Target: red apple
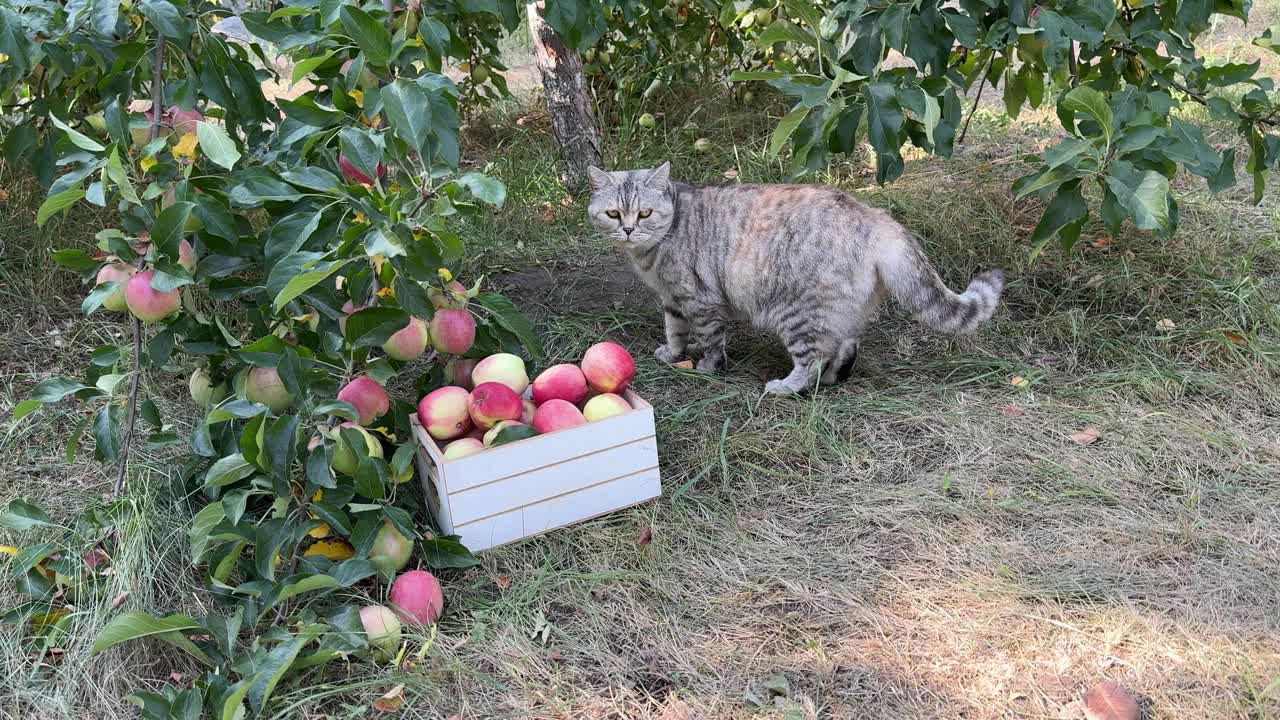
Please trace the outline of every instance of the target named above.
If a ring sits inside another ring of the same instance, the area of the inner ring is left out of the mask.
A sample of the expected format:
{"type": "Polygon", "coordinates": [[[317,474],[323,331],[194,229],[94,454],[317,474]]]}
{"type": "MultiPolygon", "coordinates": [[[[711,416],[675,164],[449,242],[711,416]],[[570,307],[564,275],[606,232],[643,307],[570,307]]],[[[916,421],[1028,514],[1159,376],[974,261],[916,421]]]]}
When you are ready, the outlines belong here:
{"type": "Polygon", "coordinates": [[[431,573],[419,569],[399,575],[393,583],[390,595],[390,602],[397,615],[406,623],[426,625],[435,621],[443,610],[443,594],[439,583],[431,573]]]}
{"type": "Polygon", "coordinates": [[[635,375],[635,363],[629,352],[618,344],[610,342],[601,342],[589,348],[582,358],[581,367],[589,386],[598,393],[617,393],[626,388],[635,375]]]}
{"type": "Polygon", "coordinates": [[[181,135],[190,133],[193,134],[197,132],[197,124],[205,118],[202,113],[196,109],[184,110],[176,106],[171,106],[168,110],[167,114],[175,130],[181,135]]]}
{"type": "Polygon", "coordinates": [[[126,283],[136,272],[135,268],[125,263],[111,263],[101,267],[96,277],[96,284],[102,284],[108,282],[117,282],[122,283],[102,301],[102,306],[111,312],[122,312],[127,310],[125,294],[126,283]]]}
{"type": "Polygon", "coordinates": [[[356,306],[350,299],[344,303],[341,310],[343,314],[338,320],[340,331],[345,337],[345,332],[346,320],[348,316],[362,310],[366,306],[356,306]]]}
{"type": "Polygon", "coordinates": [[[389,398],[383,386],[372,378],[366,375],[362,375],[354,378],[337,392],[337,399],[349,403],[355,407],[359,414],[359,425],[369,425],[374,419],[383,415],[389,410],[389,398]]]}
{"type": "Polygon", "coordinates": [[[515,355],[506,353],[498,353],[482,359],[473,370],[471,380],[477,386],[485,382],[500,382],[510,388],[518,395],[523,394],[529,383],[523,359],[515,355]]]}
{"type": "Polygon", "coordinates": [[[540,405],[551,399],[562,399],[576,406],[585,399],[588,391],[586,380],[582,372],[577,366],[570,364],[557,364],[543,371],[532,383],[532,400],[535,405],[540,405]]]}
{"type": "MultiPolygon", "coordinates": [[[[339,167],[344,178],[349,183],[356,183],[366,185],[372,185],[374,181],[361,171],[343,154],[339,154],[339,167]]],[[[376,169],[377,175],[380,181],[386,177],[386,166],[379,162],[376,169]]]]}
{"type": "Polygon", "coordinates": [[[383,350],[389,357],[401,361],[410,361],[422,355],[430,341],[430,333],[427,325],[421,318],[411,317],[408,325],[390,336],[383,346],[383,350]]]}
{"type": "Polygon", "coordinates": [[[632,409],[629,403],[619,395],[611,393],[604,393],[591,398],[583,408],[583,414],[588,423],[628,412],[632,409]]]}
{"type": "Polygon", "coordinates": [[[469,431],[472,424],[468,411],[469,394],[464,388],[453,386],[446,386],[433,391],[422,398],[418,405],[417,412],[420,423],[435,440],[449,440],[463,435],[469,431]]]}
{"type": "Polygon", "coordinates": [[[475,318],[465,309],[441,309],[435,311],[430,328],[433,345],[438,352],[455,355],[460,355],[468,351],[474,342],[476,331],[475,318]]]}
{"type": "Polygon", "coordinates": [[[265,367],[254,367],[247,372],[244,385],[245,396],[251,401],[266,405],[274,412],[280,412],[291,406],[293,399],[283,384],[276,369],[265,367]]]}
{"type": "Polygon", "coordinates": [[[517,420],[524,411],[520,397],[507,386],[496,382],[488,382],[477,385],[469,397],[468,411],[473,422],[479,427],[488,429],[501,420],[517,420]]]}
{"type": "Polygon", "coordinates": [[[449,360],[445,368],[445,375],[446,381],[453,385],[455,385],[469,389],[473,387],[471,376],[474,369],[479,361],[474,359],[470,359],[455,357],[449,360]]]}
{"type": "Polygon", "coordinates": [[[125,288],[126,305],[133,315],[144,322],[152,323],[163,320],[177,312],[181,304],[180,291],[176,289],[168,292],[162,292],[154,289],[151,284],[155,271],[148,270],[134,274],[128,281],[125,288]]]}
{"type": "Polygon", "coordinates": [[[445,448],[443,454],[446,460],[457,459],[483,450],[485,446],[482,441],[469,437],[463,437],[449,443],[445,448]]]}
{"type": "Polygon", "coordinates": [[[359,613],[361,622],[374,658],[381,661],[385,661],[395,656],[402,641],[402,630],[399,618],[388,608],[378,605],[362,607],[359,613]]]}
{"type": "Polygon", "coordinates": [[[585,424],[586,420],[583,415],[573,404],[561,399],[551,399],[539,406],[533,418],[533,427],[540,434],[544,434],[574,427],[585,424]]]}
{"type": "MultiPolygon", "coordinates": [[[[187,239],[183,238],[179,244],[179,251],[178,264],[190,273],[194,272],[196,267],[197,261],[195,253],[191,244],[187,239]]],[[[193,213],[190,217],[196,217],[193,213]]]]}

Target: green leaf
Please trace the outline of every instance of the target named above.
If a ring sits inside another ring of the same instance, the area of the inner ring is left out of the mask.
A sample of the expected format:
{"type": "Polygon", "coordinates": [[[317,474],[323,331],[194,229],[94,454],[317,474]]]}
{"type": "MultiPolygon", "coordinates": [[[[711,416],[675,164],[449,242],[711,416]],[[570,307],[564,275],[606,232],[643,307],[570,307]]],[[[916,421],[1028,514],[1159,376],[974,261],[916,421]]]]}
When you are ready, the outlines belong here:
{"type": "Polygon", "coordinates": [[[105,146],[79,132],[65,123],[51,112],[48,116],[52,123],[67,134],[70,141],[77,147],[91,152],[98,153],[105,151],[105,146]]]}
{"type": "Polygon", "coordinates": [[[281,582],[274,596],[269,596],[262,606],[263,611],[282,603],[300,594],[313,591],[327,589],[339,586],[338,580],[329,575],[316,574],[304,577],[293,576],[281,582]]]}
{"type": "Polygon", "coordinates": [[[538,435],[538,432],[530,425],[521,424],[502,428],[492,442],[493,447],[529,438],[538,435]]]}
{"type": "Polygon", "coordinates": [[[1042,191],[1055,188],[1070,180],[1081,177],[1082,173],[1075,167],[1067,162],[1063,164],[1052,168],[1043,168],[1035,173],[1020,178],[1014,182],[1012,188],[1015,193],[1015,199],[1020,200],[1028,195],[1042,191]]]}
{"type": "Polygon", "coordinates": [[[978,43],[978,27],[976,22],[973,18],[950,9],[945,9],[942,13],[944,21],[959,43],[964,47],[972,49],[976,48],[978,43]]]}
{"type": "Polygon", "coordinates": [[[195,203],[180,201],[163,210],[157,218],[151,229],[152,242],[159,253],[176,260],[179,256],[179,247],[185,231],[185,227],[195,203]]]}
{"type": "Polygon", "coordinates": [[[735,71],[730,74],[729,80],[734,82],[751,81],[761,81],[780,80],[788,77],[785,73],[774,71],[740,71],[735,71]]]}
{"type": "Polygon", "coordinates": [[[107,403],[100,408],[94,416],[93,425],[93,435],[95,442],[95,458],[101,462],[114,462],[118,457],[120,438],[118,417],[120,408],[114,403],[107,403]]]}
{"type": "Polygon", "coordinates": [[[112,182],[119,190],[122,196],[129,202],[135,205],[141,205],[141,201],[130,181],[119,156],[118,149],[113,146],[107,162],[106,168],[108,176],[112,182]]]}
{"type": "Polygon", "coordinates": [[[330,107],[322,106],[310,95],[303,95],[295,99],[278,99],[277,104],[288,117],[315,128],[326,128],[342,123],[346,116],[343,112],[330,107]]]}
{"type": "Polygon", "coordinates": [[[769,146],[769,153],[771,157],[776,158],[784,146],[810,112],[810,108],[802,105],[790,111],[778,124],[771,136],[769,146]]]}
{"type": "Polygon", "coordinates": [[[421,552],[426,564],[433,569],[460,569],[478,565],[479,561],[471,552],[454,537],[440,537],[422,541],[421,552]]]}
{"type": "Polygon", "coordinates": [[[186,630],[204,630],[203,626],[192,617],[181,614],[172,614],[162,618],[157,618],[147,613],[139,611],[130,611],[113,618],[98,635],[90,651],[90,655],[95,655],[120,643],[141,638],[186,630]]]}
{"type": "Polygon", "coordinates": [[[479,172],[469,172],[456,179],[458,184],[469,189],[473,196],[482,201],[498,208],[502,207],[505,201],[506,191],[504,184],[499,180],[479,172]]]}
{"type": "Polygon", "coordinates": [[[335,531],[344,536],[350,535],[352,528],[349,517],[339,506],[323,501],[317,501],[310,504],[310,509],[318,518],[326,523],[335,531]]]}
{"type": "Polygon", "coordinates": [[[242,156],[234,143],[221,126],[212,124],[201,120],[197,125],[197,137],[201,149],[211,161],[230,171],[242,156]]]}
{"type": "Polygon", "coordinates": [[[185,43],[189,40],[189,28],[186,20],[175,6],[166,0],[141,0],[140,9],[153,26],[164,36],[185,43]]]}
{"type": "Polygon", "coordinates": [[[384,87],[382,91],[382,98],[391,127],[400,138],[421,154],[424,150],[431,135],[431,117],[429,100],[426,93],[416,82],[401,78],[384,87]]]}
{"type": "Polygon", "coordinates": [[[877,183],[882,185],[900,176],[905,168],[900,152],[901,144],[900,134],[904,121],[904,117],[896,97],[895,87],[887,82],[864,83],[862,90],[867,109],[868,133],[870,141],[876,152],[877,183]]]}
{"type": "Polygon", "coordinates": [[[1200,79],[1207,85],[1211,87],[1224,87],[1251,80],[1260,66],[1260,60],[1252,63],[1233,63],[1205,68],[1200,74],[1200,79]]]}
{"type": "Polygon", "coordinates": [[[0,513],[0,527],[12,530],[22,531],[36,527],[53,526],[49,516],[41,509],[21,499],[16,499],[11,501],[3,513],[0,513]]]}
{"type": "Polygon", "coordinates": [[[349,260],[319,261],[316,253],[294,253],[281,260],[272,271],[272,278],[276,276],[276,271],[285,266],[289,259],[304,256],[315,258],[308,263],[303,265],[304,271],[293,276],[277,294],[273,303],[273,310],[278,313],[288,303],[325,280],[338,270],[346,266],[349,260]]]}
{"type": "Polygon", "coordinates": [[[792,42],[813,47],[817,47],[817,40],[813,34],[786,20],[780,19],[774,21],[769,27],[760,32],[753,41],[757,47],[769,47],[778,42],[792,42]]]}
{"type": "Polygon", "coordinates": [[[531,322],[504,296],[496,293],[484,292],[474,297],[474,302],[492,312],[494,321],[515,335],[521,344],[530,354],[535,359],[540,359],[543,354],[542,346],[531,322]]]}
{"type": "MultiPolygon", "coordinates": [[[[291,77],[291,83],[295,85],[301,80],[318,67],[328,61],[339,49],[334,48],[319,56],[306,59],[295,64],[291,77]]],[[[282,11],[291,8],[281,8],[282,11]]]]}
{"type": "Polygon", "coordinates": [[[390,58],[392,47],[392,38],[385,25],[354,5],[344,3],[340,12],[340,20],[347,33],[362,50],[368,62],[379,67],[386,66],[390,58]]]}
{"type": "Polygon", "coordinates": [[[378,144],[368,132],[354,127],[346,127],[339,133],[339,143],[340,153],[344,156],[361,172],[367,177],[377,180],[378,176],[377,168],[381,163],[383,152],[378,144]]]}
{"type": "Polygon", "coordinates": [[[386,493],[385,489],[389,479],[389,474],[386,462],[382,458],[367,456],[360,459],[355,476],[355,485],[356,491],[360,496],[375,500],[383,499],[386,493]]]}
{"type": "Polygon", "coordinates": [[[1163,134],[1163,128],[1149,125],[1132,125],[1123,129],[1117,138],[1115,145],[1117,152],[1124,153],[1136,152],[1150,145],[1163,134]]]}
{"type": "MultiPolygon", "coordinates": [[[[1080,225],[1088,213],[1087,205],[1081,193],[1081,180],[1075,179],[1062,185],[1046,209],[1030,238],[1030,242],[1033,246],[1032,260],[1047,242],[1069,226],[1074,225],[1077,238],[1080,225]]],[[[1069,249],[1075,238],[1070,238],[1070,242],[1064,242],[1064,249],[1069,249]]]]}
{"type": "Polygon", "coordinates": [[[41,407],[45,404],[38,401],[26,400],[15,405],[13,413],[14,422],[20,420],[41,407]]]}
{"type": "Polygon", "coordinates": [[[43,403],[57,402],[71,395],[84,390],[90,390],[90,387],[64,377],[53,377],[40,382],[31,391],[29,399],[43,403]]]}
{"type": "Polygon", "coordinates": [[[51,258],[61,267],[75,272],[82,273],[97,269],[102,262],[94,258],[82,249],[60,249],[50,253],[51,258]]]}
{"type": "Polygon", "coordinates": [[[392,258],[406,255],[406,249],[395,232],[381,227],[375,227],[368,232],[364,239],[365,252],[370,257],[381,255],[385,258],[392,258]]]}
{"type": "Polygon", "coordinates": [[[212,531],[226,516],[222,502],[212,502],[200,510],[193,518],[188,533],[191,555],[193,565],[201,564],[212,531]]]}
{"type": "Polygon", "coordinates": [[[1089,86],[1082,85],[1074,88],[1063,96],[1059,104],[1060,108],[1072,113],[1082,112],[1092,119],[1099,125],[1108,145],[1110,145],[1113,132],[1113,114],[1105,96],[1100,92],[1089,86]]]}
{"type": "Polygon", "coordinates": [[[254,682],[256,682],[259,676],[255,675],[238,682],[229,688],[221,702],[220,720],[241,720],[245,715],[243,702],[254,682]]]}
{"type": "Polygon", "coordinates": [[[352,314],[346,320],[345,336],[354,348],[382,345],[393,334],[409,325],[409,316],[403,310],[389,307],[376,307],[364,309],[352,314]]]}
{"type": "Polygon", "coordinates": [[[1155,171],[1147,171],[1140,176],[1134,175],[1119,177],[1109,174],[1106,178],[1107,185],[1130,215],[1139,229],[1166,232],[1169,228],[1169,183],[1166,177],[1155,171]]]}
{"type": "Polygon", "coordinates": [[[42,203],[37,212],[36,222],[38,227],[42,227],[51,217],[72,206],[86,196],[83,188],[77,185],[55,195],[49,197],[42,203]]]}
{"type": "Polygon", "coordinates": [[[210,412],[206,420],[207,425],[212,425],[231,420],[249,418],[267,412],[268,408],[264,405],[246,400],[235,400],[228,403],[221,405],[210,412]]]}
{"type": "Polygon", "coordinates": [[[254,466],[246,460],[242,454],[236,453],[219,459],[207,472],[205,482],[206,487],[219,487],[232,484],[252,475],[255,471],[254,466]]]}

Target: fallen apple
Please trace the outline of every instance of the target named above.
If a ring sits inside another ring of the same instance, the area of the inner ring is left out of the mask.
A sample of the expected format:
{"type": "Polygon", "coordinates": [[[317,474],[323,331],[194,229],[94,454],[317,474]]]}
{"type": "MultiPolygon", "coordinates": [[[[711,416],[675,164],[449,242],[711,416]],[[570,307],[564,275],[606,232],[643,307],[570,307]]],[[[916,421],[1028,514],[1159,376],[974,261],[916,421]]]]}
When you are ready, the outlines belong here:
{"type": "Polygon", "coordinates": [[[378,605],[362,607],[359,613],[363,629],[375,660],[386,661],[394,657],[402,641],[402,632],[401,623],[396,614],[386,607],[378,605]]]}
{"type": "Polygon", "coordinates": [[[435,621],[443,610],[443,595],[439,582],[430,572],[415,570],[400,575],[393,582],[390,597],[390,602],[397,615],[405,622],[412,624],[426,625],[435,621]]]}

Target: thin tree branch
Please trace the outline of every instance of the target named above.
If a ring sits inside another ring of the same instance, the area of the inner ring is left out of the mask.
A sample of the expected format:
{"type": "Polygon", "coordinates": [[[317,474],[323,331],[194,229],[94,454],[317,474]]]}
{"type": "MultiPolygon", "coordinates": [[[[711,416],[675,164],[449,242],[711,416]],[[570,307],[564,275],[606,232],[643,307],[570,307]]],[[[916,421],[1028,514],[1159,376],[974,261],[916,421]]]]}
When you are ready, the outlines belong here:
{"type": "MultiPolygon", "coordinates": [[[[1208,106],[1209,98],[1202,93],[1193,90],[1177,80],[1164,78],[1147,67],[1145,60],[1141,54],[1132,48],[1121,45],[1114,45],[1114,49],[1129,55],[1142,62],[1147,71],[1160,84],[1180,92],[1200,104],[1208,106]]],[[[1280,127],[1280,120],[1275,117],[1280,112],[1280,108],[1277,108],[1265,116],[1251,118],[1256,122],[1272,127],[1280,127]]]]}
{"type": "Polygon", "coordinates": [[[963,144],[973,117],[980,103],[983,91],[988,81],[993,66],[994,54],[988,61],[987,66],[979,86],[978,91],[973,104],[963,126],[962,131],[956,144],[963,144]]]}
{"type": "MultiPolygon", "coordinates": [[[[141,320],[134,315],[132,319],[133,351],[131,362],[131,377],[127,408],[128,414],[118,464],[118,472],[113,493],[113,497],[119,497],[126,487],[128,464],[136,422],[138,398],[140,388],[142,343],[143,329],[141,320]]],[[[153,141],[160,136],[162,110],[164,103],[164,82],[163,75],[165,40],[158,35],[153,64],[152,99],[152,121],[150,134],[153,141]]],[[[144,261],[140,257],[138,264],[140,270],[144,261]]]]}

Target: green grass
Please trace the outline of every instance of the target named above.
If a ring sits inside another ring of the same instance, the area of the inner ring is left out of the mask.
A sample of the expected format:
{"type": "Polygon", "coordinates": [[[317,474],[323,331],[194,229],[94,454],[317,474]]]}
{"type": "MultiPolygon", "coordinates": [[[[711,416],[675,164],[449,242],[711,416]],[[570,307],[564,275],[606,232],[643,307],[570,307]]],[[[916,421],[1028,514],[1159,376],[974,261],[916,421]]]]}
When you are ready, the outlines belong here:
{"type": "MultiPolygon", "coordinates": [[[[804,399],[763,398],[763,381],[786,372],[787,359],[775,340],[742,330],[731,335],[729,371],[712,377],[658,365],[650,353],[663,334],[657,306],[555,181],[556,148],[538,110],[510,104],[472,122],[465,157],[501,176],[510,191],[507,208],[462,226],[474,259],[461,275],[486,274],[536,318],[552,359],[573,359],[601,336],[626,343],[640,362],[636,388],[656,406],[664,492],[662,500],[483,555],[482,567],[444,575],[448,612],[423,656],[399,672],[354,663],[279,691],[278,717],[368,717],[372,700],[399,682],[406,684],[407,717],[624,718],[957,718],[1070,717],[1081,691],[1103,677],[1119,680],[1145,697],[1154,718],[1280,718],[1280,437],[1280,242],[1275,192],[1256,208],[1239,191],[1210,197],[1199,180],[1179,181],[1182,231],[1169,241],[1130,231],[1111,239],[1091,225],[1071,255],[1049,248],[1032,264],[1025,241],[1042,207],[1012,201],[1007,185],[1026,169],[1017,159],[1052,136],[1041,112],[999,125],[980,115],[954,160],[914,159],[900,182],[878,189],[861,160],[834,164],[816,180],[847,188],[919,232],[947,281],[959,287],[977,267],[1004,266],[1010,279],[1002,311],[974,338],[958,341],[933,334],[890,307],[872,329],[851,381],[804,399]],[[1069,436],[1091,425],[1099,441],[1080,447],[1069,436]]],[[[123,327],[77,313],[82,288],[47,262],[48,245],[87,241],[106,218],[80,211],[43,233],[33,229],[35,193],[6,173],[0,290],[10,311],[0,321],[0,416],[47,374],[77,374],[88,351],[123,327]]],[[[110,611],[101,604],[81,609],[59,666],[38,668],[20,649],[21,629],[0,627],[0,717],[132,717],[123,693],[197,671],[156,644],[90,657],[86,650],[110,611]]],[[[783,109],[767,99],[743,108],[721,91],[679,90],[654,100],[660,127],[644,133],[621,119],[605,143],[613,167],[650,166],[670,158],[681,180],[715,183],[732,167],[743,181],[782,181],[782,168],[765,153],[768,133],[783,109]],[[697,137],[713,140],[711,153],[692,152],[697,137]]],[[[146,452],[129,494],[139,518],[125,539],[115,587],[130,592],[127,608],[201,611],[207,601],[183,555],[189,500],[173,493],[169,457],[146,452]]],[[[0,501],[24,495],[67,518],[108,492],[112,475],[83,452],[68,466],[61,443],[78,418],[74,407],[58,407],[0,427],[0,501]]],[[[150,378],[166,416],[184,427],[194,416],[170,372],[150,378]]]]}

